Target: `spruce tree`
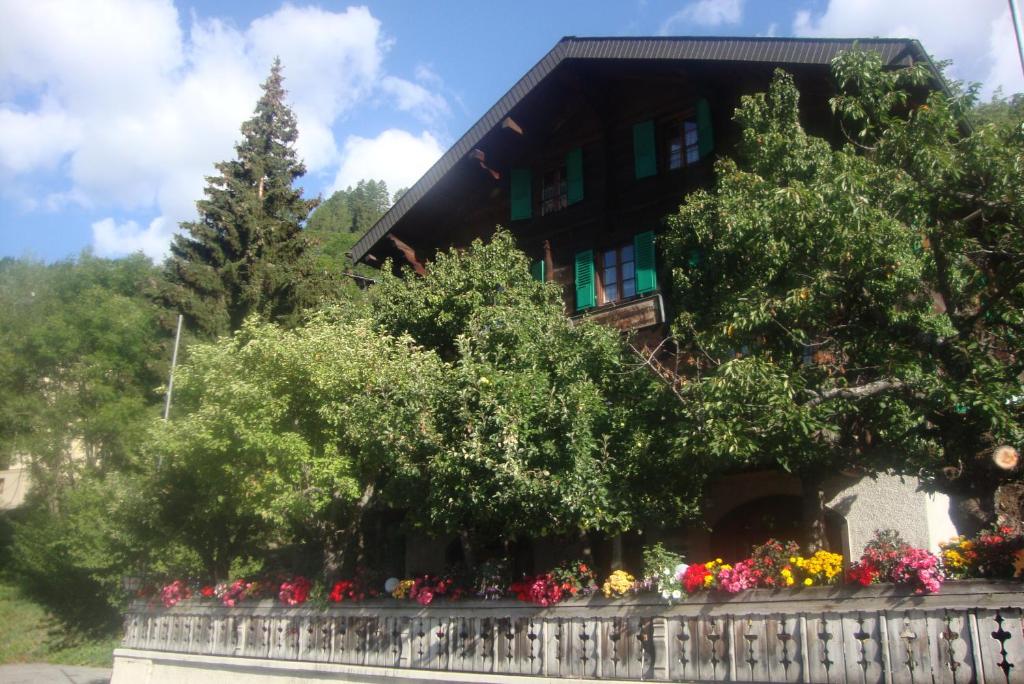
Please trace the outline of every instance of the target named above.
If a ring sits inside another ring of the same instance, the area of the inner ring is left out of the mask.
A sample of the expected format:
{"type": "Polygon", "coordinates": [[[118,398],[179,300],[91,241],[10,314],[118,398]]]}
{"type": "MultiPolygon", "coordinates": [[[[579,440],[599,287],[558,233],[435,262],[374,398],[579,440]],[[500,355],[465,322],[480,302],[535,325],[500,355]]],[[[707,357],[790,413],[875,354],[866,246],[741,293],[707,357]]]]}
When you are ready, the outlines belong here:
{"type": "Polygon", "coordinates": [[[184,232],[174,237],[165,267],[164,301],[173,309],[184,314],[192,330],[212,336],[237,330],[247,316],[254,312],[274,321],[288,318],[308,302],[313,263],[301,225],[319,201],[302,199],[302,190],[292,184],[305,173],[305,165],[298,159],[294,147],[298,133],[294,114],[286,104],[280,60],[275,59],[252,118],[241,125],[242,140],[235,146],[237,158],[216,164],[217,175],[208,176],[203,199],[197,201],[198,220],[180,224],[184,232]]]}

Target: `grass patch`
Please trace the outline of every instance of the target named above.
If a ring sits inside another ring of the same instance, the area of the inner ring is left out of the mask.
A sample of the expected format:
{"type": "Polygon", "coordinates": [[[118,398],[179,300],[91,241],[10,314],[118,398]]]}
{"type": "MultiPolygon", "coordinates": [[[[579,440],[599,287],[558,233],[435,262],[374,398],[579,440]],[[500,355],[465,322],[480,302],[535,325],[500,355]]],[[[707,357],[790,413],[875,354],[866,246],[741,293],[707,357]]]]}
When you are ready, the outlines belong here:
{"type": "Polygon", "coordinates": [[[41,607],[27,598],[17,586],[7,581],[0,580],[0,664],[42,662],[67,665],[105,667],[112,667],[112,652],[120,640],[120,635],[111,635],[103,637],[88,637],[71,633],[41,607]]]}

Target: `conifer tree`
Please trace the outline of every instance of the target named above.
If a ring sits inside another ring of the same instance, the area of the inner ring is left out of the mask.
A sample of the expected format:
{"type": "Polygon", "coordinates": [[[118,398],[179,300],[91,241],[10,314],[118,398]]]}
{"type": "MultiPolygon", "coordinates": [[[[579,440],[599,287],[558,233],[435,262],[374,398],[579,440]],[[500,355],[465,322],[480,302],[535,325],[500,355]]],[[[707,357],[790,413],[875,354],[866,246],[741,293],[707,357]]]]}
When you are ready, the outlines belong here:
{"type": "Polygon", "coordinates": [[[210,336],[237,330],[248,315],[255,312],[273,320],[285,319],[308,303],[313,265],[301,226],[318,201],[302,199],[302,189],[293,187],[294,180],[305,174],[305,165],[298,159],[293,145],[298,137],[295,115],[286,104],[280,60],[276,58],[254,113],[241,127],[242,139],[236,146],[237,158],[216,164],[217,175],[208,176],[203,199],[196,202],[200,219],[180,224],[184,232],[174,237],[165,267],[164,301],[185,315],[192,329],[210,336]]]}

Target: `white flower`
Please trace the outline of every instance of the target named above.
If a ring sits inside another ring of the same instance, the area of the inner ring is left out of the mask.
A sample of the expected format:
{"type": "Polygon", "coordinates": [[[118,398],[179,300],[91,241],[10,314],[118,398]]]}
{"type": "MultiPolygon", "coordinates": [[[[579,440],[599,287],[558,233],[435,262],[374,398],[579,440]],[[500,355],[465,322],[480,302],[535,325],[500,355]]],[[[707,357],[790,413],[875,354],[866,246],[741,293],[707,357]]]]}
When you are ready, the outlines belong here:
{"type": "Polygon", "coordinates": [[[681,591],[677,589],[677,590],[672,591],[671,595],[673,599],[677,600],[681,598],[681,591]]]}
{"type": "Polygon", "coordinates": [[[681,581],[682,577],[688,568],[689,566],[684,563],[679,563],[675,568],[674,577],[681,581]]]}
{"type": "Polygon", "coordinates": [[[393,592],[400,582],[399,578],[393,577],[389,577],[386,581],[384,585],[385,592],[389,594],[393,592]]]}
{"type": "Polygon", "coordinates": [[[671,594],[668,590],[665,590],[661,592],[662,597],[666,600],[670,598],[671,594]]]}
{"type": "Polygon", "coordinates": [[[666,576],[671,576],[671,572],[672,572],[667,566],[665,569],[664,567],[663,574],[666,576]]]}

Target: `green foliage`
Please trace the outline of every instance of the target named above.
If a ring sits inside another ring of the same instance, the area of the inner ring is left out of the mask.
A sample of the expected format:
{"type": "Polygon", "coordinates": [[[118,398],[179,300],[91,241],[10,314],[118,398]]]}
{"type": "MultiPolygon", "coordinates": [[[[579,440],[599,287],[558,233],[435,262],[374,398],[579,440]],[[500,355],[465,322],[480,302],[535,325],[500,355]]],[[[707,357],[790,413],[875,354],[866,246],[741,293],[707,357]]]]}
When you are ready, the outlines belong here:
{"type": "Polygon", "coordinates": [[[121,643],[120,627],[109,634],[89,635],[69,631],[66,625],[58,622],[41,606],[31,600],[16,585],[0,582],[0,613],[4,618],[0,623],[0,665],[19,663],[37,663],[42,662],[77,666],[112,667],[112,651],[121,643]]]}
{"type": "Polygon", "coordinates": [[[571,323],[564,315],[557,286],[532,280],[527,258],[516,249],[509,234],[499,230],[490,243],[474,242],[468,250],[440,253],[422,278],[392,276],[386,267],[374,293],[375,313],[385,331],[408,335],[449,362],[438,389],[437,419],[443,445],[429,463],[429,486],[418,518],[435,531],[472,533],[484,539],[597,530],[620,531],[651,517],[677,519],[693,511],[694,476],[683,477],[669,449],[655,454],[652,445],[666,442],[673,406],[645,370],[632,362],[617,331],[584,322],[571,323]],[[651,478],[653,464],[664,477],[651,478]]]}
{"type": "Polygon", "coordinates": [[[143,296],[157,273],[149,261],[140,255],[119,260],[98,259],[85,252],[76,260],[46,265],[32,261],[8,260],[0,264],[0,464],[20,455],[30,461],[36,493],[44,496],[73,484],[81,474],[91,471],[107,472],[130,467],[137,461],[137,446],[147,423],[155,414],[159,397],[154,391],[166,377],[167,337],[158,326],[158,309],[143,296]]]}
{"type": "Polygon", "coordinates": [[[11,259],[0,265],[0,438],[4,460],[23,459],[30,465],[32,487],[28,499],[12,529],[6,564],[14,580],[73,631],[103,632],[117,622],[123,576],[137,572],[144,561],[144,506],[139,505],[141,474],[147,470],[139,449],[148,424],[157,416],[161,397],[155,390],[165,379],[169,340],[158,324],[159,311],[144,295],[156,276],[156,268],[142,255],[119,260],[98,259],[86,253],[75,260],[50,265],[11,259]]]}
{"type": "Polygon", "coordinates": [[[304,533],[316,533],[323,544],[350,519],[361,493],[371,482],[386,498],[395,488],[408,492],[433,437],[428,419],[431,394],[440,367],[432,355],[411,347],[409,340],[377,334],[371,323],[357,314],[335,311],[316,315],[309,323],[292,331],[251,320],[233,337],[194,347],[176,379],[176,420],[156,427],[149,449],[165,461],[153,499],[158,502],[167,534],[196,550],[210,573],[223,578],[231,561],[244,553],[254,555],[274,544],[288,543],[304,533]]]}
{"type": "Polygon", "coordinates": [[[643,578],[649,578],[674,577],[676,567],[684,562],[684,557],[680,554],[667,550],[661,542],[643,547],[643,578]]]}
{"type": "Polygon", "coordinates": [[[673,273],[674,302],[679,310],[672,329],[690,363],[690,377],[680,387],[684,415],[692,430],[682,439],[688,449],[707,455],[714,467],[777,466],[801,472],[822,472],[853,465],[914,472],[922,468],[944,488],[974,487],[980,460],[973,458],[1001,442],[1019,443],[1024,436],[1021,345],[1024,332],[1024,201],[1024,129],[1019,125],[985,124],[968,133],[961,120],[972,101],[919,90],[925,75],[920,69],[884,71],[876,54],[852,52],[839,57],[833,67],[841,91],[832,101],[837,123],[849,138],[839,148],[805,133],[799,123],[798,94],[791,77],[779,71],[768,92],[743,98],[734,118],[743,132],[737,159],[717,162],[715,189],[691,194],[670,223],[662,246],[673,273]],[[939,482],[942,467],[957,468],[958,483],[939,482]]]}
{"type": "Polygon", "coordinates": [[[304,200],[293,182],[305,173],[305,166],[297,159],[294,144],[298,135],[294,114],[285,104],[280,61],[276,59],[252,118],[241,125],[242,139],[236,146],[237,158],[216,164],[218,175],[208,177],[205,198],[196,202],[200,220],[181,224],[185,232],[174,237],[165,267],[163,297],[170,308],[186,315],[190,328],[211,336],[237,330],[247,316],[255,312],[275,320],[289,319],[302,308],[315,302],[321,288],[308,246],[308,239],[300,227],[318,201],[304,200]]]}

